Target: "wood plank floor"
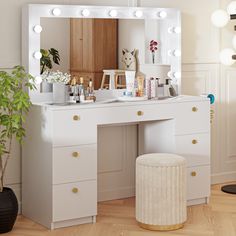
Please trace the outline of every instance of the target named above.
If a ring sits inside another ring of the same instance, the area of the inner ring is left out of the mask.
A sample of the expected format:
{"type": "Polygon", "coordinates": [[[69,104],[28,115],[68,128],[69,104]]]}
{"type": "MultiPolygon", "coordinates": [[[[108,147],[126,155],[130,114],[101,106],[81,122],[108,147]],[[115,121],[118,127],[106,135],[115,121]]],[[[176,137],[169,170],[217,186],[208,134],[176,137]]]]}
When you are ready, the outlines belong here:
{"type": "Polygon", "coordinates": [[[179,236],[183,235],[188,236],[236,236],[236,195],[226,194],[220,191],[220,185],[216,185],[212,187],[212,193],[209,205],[201,205],[190,207],[188,209],[188,219],[184,228],[176,231],[166,232],[156,232],[144,230],[138,227],[135,220],[134,198],[124,199],[100,203],[98,207],[98,215],[96,224],[88,224],[50,231],[39,225],[21,216],[18,217],[16,224],[12,232],[5,235],[14,236],[91,236],[152,236],[156,235],[175,236],[179,236]]]}

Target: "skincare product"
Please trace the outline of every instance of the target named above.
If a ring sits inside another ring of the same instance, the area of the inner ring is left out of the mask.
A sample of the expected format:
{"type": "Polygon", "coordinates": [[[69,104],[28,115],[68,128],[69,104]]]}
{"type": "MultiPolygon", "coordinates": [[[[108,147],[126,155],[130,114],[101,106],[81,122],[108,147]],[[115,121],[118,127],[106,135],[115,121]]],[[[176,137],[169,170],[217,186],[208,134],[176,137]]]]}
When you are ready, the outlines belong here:
{"type": "Polygon", "coordinates": [[[155,78],[151,78],[151,98],[153,98],[157,97],[157,80],[155,78]]]}
{"type": "Polygon", "coordinates": [[[137,92],[137,96],[142,97],[144,96],[144,77],[140,76],[138,76],[137,79],[138,88],[137,92]]]}
{"type": "Polygon", "coordinates": [[[71,81],[70,86],[69,101],[71,103],[76,103],[76,82],[77,84],[76,79],[74,76],[73,79],[71,81]]]}
{"type": "Polygon", "coordinates": [[[145,95],[149,98],[147,99],[151,99],[151,82],[150,78],[146,78],[145,83],[145,95]]]}
{"type": "Polygon", "coordinates": [[[80,77],[79,93],[79,98],[80,102],[83,102],[85,100],[85,96],[84,83],[83,85],[84,82],[83,77],[80,77]]]}
{"type": "Polygon", "coordinates": [[[131,96],[133,95],[135,82],[135,77],[136,71],[125,71],[126,81],[126,88],[127,94],[131,94],[131,96]]]}

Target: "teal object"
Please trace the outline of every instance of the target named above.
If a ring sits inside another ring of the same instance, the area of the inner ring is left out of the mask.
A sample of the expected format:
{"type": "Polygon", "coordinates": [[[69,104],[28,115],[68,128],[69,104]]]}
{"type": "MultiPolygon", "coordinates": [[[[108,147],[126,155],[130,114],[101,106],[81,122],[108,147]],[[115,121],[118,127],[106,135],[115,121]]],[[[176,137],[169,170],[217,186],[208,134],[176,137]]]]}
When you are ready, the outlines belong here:
{"type": "Polygon", "coordinates": [[[208,94],[207,98],[211,99],[210,100],[210,104],[213,104],[215,101],[215,96],[212,94],[208,94]]]}

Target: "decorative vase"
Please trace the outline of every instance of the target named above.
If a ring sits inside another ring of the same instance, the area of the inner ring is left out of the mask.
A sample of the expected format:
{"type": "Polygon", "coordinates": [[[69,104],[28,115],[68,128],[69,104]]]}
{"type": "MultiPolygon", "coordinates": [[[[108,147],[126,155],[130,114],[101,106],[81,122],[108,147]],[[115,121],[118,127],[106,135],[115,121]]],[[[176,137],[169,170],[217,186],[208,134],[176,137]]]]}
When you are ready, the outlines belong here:
{"type": "Polygon", "coordinates": [[[155,52],[152,52],[152,63],[155,64],[155,52]]]}
{"type": "Polygon", "coordinates": [[[52,92],[53,88],[53,87],[52,83],[48,83],[47,81],[43,81],[41,85],[41,89],[42,93],[48,93],[52,92]]]}
{"type": "Polygon", "coordinates": [[[53,102],[56,103],[64,103],[68,102],[69,99],[68,86],[63,83],[59,82],[55,82],[54,84],[53,82],[53,102]]]}
{"type": "Polygon", "coordinates": [[[7,232],[11,231],[15,223],[18,212],[18,204],[17,199],[12,189],[4,187],[3,190],[3,192],[0,192],[0,234],[3,233],[7,233],[7,232]]]}

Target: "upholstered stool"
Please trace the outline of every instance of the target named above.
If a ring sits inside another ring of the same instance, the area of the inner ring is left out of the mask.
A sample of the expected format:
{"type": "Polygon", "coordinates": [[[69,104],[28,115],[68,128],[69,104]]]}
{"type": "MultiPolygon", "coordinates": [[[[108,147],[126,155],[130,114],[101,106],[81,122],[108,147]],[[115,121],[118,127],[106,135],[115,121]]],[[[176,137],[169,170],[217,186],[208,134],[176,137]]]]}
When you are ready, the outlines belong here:
{"type": "Polygon", "coordinates": [[[186,220],[186,162],[185,158],[174,154],[154,153],[156,154],[147,154],[138,157],[136,161],[136,219],[141,227],[150,230],[175,230],[181,228],[186,220]]]}

